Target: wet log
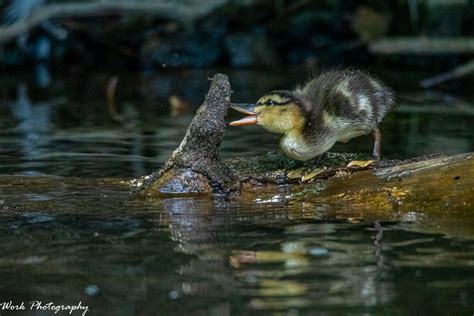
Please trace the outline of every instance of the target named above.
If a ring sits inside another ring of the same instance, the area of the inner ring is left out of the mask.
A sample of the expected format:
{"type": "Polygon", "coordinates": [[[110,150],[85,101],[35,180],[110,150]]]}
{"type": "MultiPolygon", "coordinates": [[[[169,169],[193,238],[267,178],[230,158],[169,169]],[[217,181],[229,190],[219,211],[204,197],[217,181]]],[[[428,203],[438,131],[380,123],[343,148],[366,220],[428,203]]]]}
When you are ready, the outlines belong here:
{"type": "Polygon", "coordinates": [[[274,188],[282,184],[295,184],[295,199],[302,195],[306,200],[314,198],[323,203],[346,203],[389,211],[402,207],[414,207],[423,201],[432,201],[440,208],[447,207],[464,208],[473,206],[474,192],[474,155],[470,153],[446,157],[435,155],[403,160],[382,160],[365,168],[347,167],[349,161],[369,159],[366,155],[351,153],[347,154],[327,153],[323,159],[304,162],[295,161],[279,153],[270,153],[259,156],[221,160],[219,156],[219,149],[226,124],[225,119],[230,101],[230,84],[226,75],[218,74],[212,78],[210,89],[203,104],[199,109],[180,145],[162,169],[154,174],[133,180],[132,184],[148,195],[203,193],[240,194],[250,196],[261,193],[260,188],[266,185],[274,188]]]}
{"type": "Polygon", "coordinates": [[[378,168],[331,179],[325,184],[324,189],[319,191],[318,198],[320,202],[345,204],[357,209],[375,212],[379,215],[383,213],[392,214],[394,210],[406,212],[427,210],[429,214],[453,214],[457,212],[466,213],[461,215],[471,216],[474,209],[474,153],[466,153],[452,156],[441,157],[382,168],[378,168]]]}

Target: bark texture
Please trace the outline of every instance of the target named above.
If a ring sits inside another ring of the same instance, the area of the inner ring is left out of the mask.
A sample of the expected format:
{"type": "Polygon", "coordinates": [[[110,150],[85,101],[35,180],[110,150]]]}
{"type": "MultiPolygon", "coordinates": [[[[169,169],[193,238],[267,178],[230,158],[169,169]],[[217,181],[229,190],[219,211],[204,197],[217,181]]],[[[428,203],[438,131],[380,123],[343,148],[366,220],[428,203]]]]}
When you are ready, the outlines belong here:
{"type": "Polygon", "coordinates": [[[175,151],[164,167],[156,174],[150,177],[146,191],[151,194],[156,193],[221,193],[227,194],[239,191],[240,184],[235,175],[219,158],[219,150],[224,130],[226,125],[225,118],[230,101],[231,90],[229,81],[226,75],[216,74],[211,80],[211,86],[204,102],[199,109],[179,147],[175,151]]]}

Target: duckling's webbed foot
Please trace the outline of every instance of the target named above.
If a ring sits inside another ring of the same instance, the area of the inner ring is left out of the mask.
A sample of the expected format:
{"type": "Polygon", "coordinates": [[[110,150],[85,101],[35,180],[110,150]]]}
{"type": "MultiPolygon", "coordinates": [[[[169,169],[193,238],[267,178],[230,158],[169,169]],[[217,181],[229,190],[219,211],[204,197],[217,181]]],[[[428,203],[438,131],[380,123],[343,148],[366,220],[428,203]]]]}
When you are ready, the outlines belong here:
{"type": "Polygon", "coordinates": [[[357,160],[352,161],[346,166],[349,168],[357,167],[358,168],[366,168],[374,164],[375,162],[380,160],[381,154],[381,134],[379,129],[375,128],[372,132],[374,138],[373,159],[375,160],[365,160],[361,161],[357,160]]]}
{"type": "Polygon", "coordinates": [[[379,129],[377,128],[375,128],[372,133],[374,138],[373,159],[377,161],[380,160],[381,156],[381,134],[379,129]]]}

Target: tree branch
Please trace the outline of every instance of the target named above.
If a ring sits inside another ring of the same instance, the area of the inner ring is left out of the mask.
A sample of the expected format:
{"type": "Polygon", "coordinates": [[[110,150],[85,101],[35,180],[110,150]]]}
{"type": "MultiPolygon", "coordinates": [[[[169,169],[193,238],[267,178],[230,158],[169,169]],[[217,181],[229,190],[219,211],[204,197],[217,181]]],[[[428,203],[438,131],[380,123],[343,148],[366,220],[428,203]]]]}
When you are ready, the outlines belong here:
{"type": "Polygon", "coordinates": [[[443,38],[423,37],[396,37],[392,38],[385,38],[374,42],[369,45],[369,50],[374,54],[384,55],[399,54],[412,54],[423,55],[446,54],[470,54],[474,53],[474,37],[443,38]]]}
{"type": "Polygon", "coordinates": [[[45,21],[59,18],[63,19],[68,18],[91,17],[128,14],[157,16],[173,20],[193,20],[199,18],[208,14],[226,2],[225,0],[213,0],[204,2],[198,5],[188,5],[178,4],[171,2],[137,2],[129,1],[107,2],[71,3],[60,3],[47,5],[35,12],[25,19],[22,19],[8,26],[0,27],[0,43],[11,40],[27,32],[31,29],[45,21]]]}
{"type": "Polygon", "coordinates": [[[474,73],[474,60],[472,60],[467,63],[463,64],[448,72],[441,74],[423,80],[419,83],[424,88],[428,88],[446,81],[459,78],[470,74],[474,73]]]}

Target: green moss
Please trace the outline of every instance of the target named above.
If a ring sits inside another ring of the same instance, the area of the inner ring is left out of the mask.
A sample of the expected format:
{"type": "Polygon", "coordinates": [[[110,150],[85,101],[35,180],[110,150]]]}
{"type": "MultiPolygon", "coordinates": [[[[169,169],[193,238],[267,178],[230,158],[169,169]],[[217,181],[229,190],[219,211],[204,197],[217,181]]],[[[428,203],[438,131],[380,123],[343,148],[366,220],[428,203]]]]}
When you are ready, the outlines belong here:
{"type": "Polygon", "coordinates": [[[336,153],[328,152],[323,157],[307,161],[300,161],[294,160],[288,157],[281,152],[270,152],[262,155],[251,157],[245,157],[226,160],[225,163],[238,174],[247,176],[258,177],[259,175],[283,171],[285,173],[298,168],[331,167],[344,166],[353,160],[366,160],[370,158],[365,154],[355,153],[336,153]]]}
{"type": "Polygon", "coordinates": [[[339,153],[327,152],[322,163],[323,166],[343,166],[347,165],[350,161],[357,160],[367,160],[374,159],[365,153],[339,153]]]}
{"type": "Polygon", "coordinates": [[[296,198],[307,197],[308,195],[313,196],[318,194],[324,190],[326,186],[325,182],[319,181],[311,183],[298,187],[301,189],[297,190],[293,193],[293,197],[296,198]]]}

